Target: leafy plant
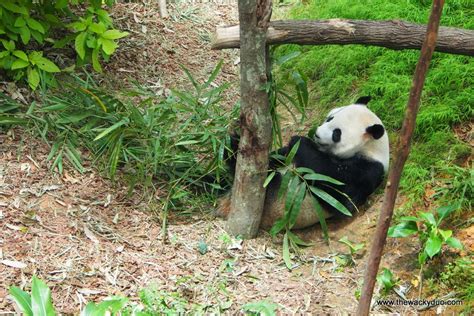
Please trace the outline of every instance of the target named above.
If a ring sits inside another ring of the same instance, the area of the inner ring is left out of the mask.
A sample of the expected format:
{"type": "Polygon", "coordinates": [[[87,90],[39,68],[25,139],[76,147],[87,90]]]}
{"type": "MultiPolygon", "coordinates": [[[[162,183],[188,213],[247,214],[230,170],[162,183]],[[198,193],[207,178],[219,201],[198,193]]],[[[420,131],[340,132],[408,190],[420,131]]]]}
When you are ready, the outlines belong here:
{"type": "Polygon", "coordinates": [[[324,211],[317,198],[321,199],[342,213],[348,216],[352,216],[351,212],[344,205],[321,188],[319,187],[328,187],[333,189],[345,196],[349,199],[347,195],[333,187],[343,185],[343,183],[325,175],[319,174],[308,168],[293,166],[292,161],[299,147],[299,140],[291,149],[286,157],[276,154],[271,157],[280,162],[282,166],[268,175],[264,183],[264,187],[268,185],[277,172],[281,174],[282,178],[278,194],[278,199],[282,199],[285,195],[285,207],[284,216],[274,223],[269,233],[274,236],[284,229],[285,231],[283,242],[283,257],[286,265],[290,270],[293,265],[290,258],[290,248],[296,253],[299,246],[307,246],[311,245],[303,241],[293,233],[291,231],[301,210],[301,206],[308,193],[311,195],[315,211],[318,216],[323,232],[325,239],[329,241],[327,224],[326,224],[324,211]]]}
{"type": "Polygon", "coordinates": [[[113,315],[118,315],[119,312],[124,310],[128,302],[128,299],[121,297],[110,297],[97,304],[93,302],[89,302],[84,309],[80,314],[82,316],[92,316],[113,315]]]}
{"type": "Polygon", "coordinates": [[[74,37],[74,48],[77,53],[81,63],[83,63],[90,60],[94,69],[98,72],[103,72],[100,63],[100,57],[101,55],[107,62],[119,45],[115,41],[128,35],[128,32],[121,32],[113,28],[112,20],[106,11],[99,6],[89,6],[84,17],[80,17],[78,21],[68,24],[68,27],[74,32],[72,37],[74,37]]]}
{"type": "Polygon", "coordinates": [[[406,237],[417,234],[423,250],[419,253],[418,260],[421,265],[425,264],[428,258],[432,258],[441,253],[442,247],[444,244],[457,249],[463,249],[461,242],[456,238],[452,236],[452,230],[444,230],[440,228],[441,222],[459,207],[456,205],[451,205],[438,208],[435,214],[427,212],[419,212],[418,217],[410,216],[400,217],[401,224],[390,227],[388,234],[389,237],[406,237]]]}
{"type": "Polygon", "coordinates": [[[345,245],[349,248],[350,252],[350,255],[353,257],[356,253],[358,251],[364,248],[364,244],[363,243],[359,243],[355,244],[350,241],[349,240],[346,235],[337,241],[345,245]]]}
{"type": "Polygon", "coordinates": [[[31,295],[15,286],[11,286],[9,290],[10,295],[12,296],[14,301],[23,313],[27,316],[51,316],[56,315],[55,309],[52,304],[51,296],[51,292],[47,285],[42,281],[35,276],[34,275],[32,279],[31,290],[31,295]]]}
{"type": "Polygon", "coordinates": [[[389,237],[406,237],[417,234],[421,245],[422,250],[418,254],[418,261],[420,265],[420,269],[419,278],[420,282],[419,291],[421,296],[421,292],[423,281],[423,269],[428,260],[441,253],[443,244],[458,249],[462,249],[463,247],[462,243],[456,238],[452,236],[452,230],[444,230],[440,228],[441,222],[460,206],[456,205],[450,205],[448,206],[439,207],[436,211],[436,215],[429,212],[419,212],[418,217],[412,216],[407,216],[399,218],[401,222],[397,225],[390,227],[388,234],[389,237]]]}
{"type": "Polygon", "coordinates": [[[170,97],[164,99],[140,88],[113,96],[96,86],[89,76],[85,80],[75,77],[64,83],[60,90],[50,90],[43,98],[41,103],[33,103],[26,110],[12,101],[0,116],[0,125],[7,126],[23,124],[31,131],[42,138],[51,148],[48,158],[52,169],[61,172],[66,162],[81,172],[85,172],[84,161],[91,159],[104,169],[111,178],[115,179],[119,170],[132,188],[138,183],[146,188],[158,185],[166,192],[166,207],[178,208],[182,201],[193,196],[195,189],[208,192],[222,189],[226,184],[224,150],[229,143],[227,128],[230,121],[235,119],[238,109],[229,112],[221,106],[220,102],[227,85],[212,85],[220,70],[222,63],[219,63],[206,81],[199,83],[186,69],[185,71],[196,90],[190,92],[175,90],[170,97]],[[84,152],[88,152],[90,157],[85,157],[84,152]]]}
{"type": "MultiPolygon", "coordinates": [[[[40,2],[33,0],[5,0],[0,2],[0,67],[15,81],[26,79],[32,91],[37,89],[41,82],[47,85],[54,85],[52,74],[62,71],[51,59],[44,55],[45,51],[51,48],[62,48],[74,41],[79,64],[92,61],[93,68],[97,71],[101,72],[100,59],[108,60],[117,48],[116,40],[125,37],[128,33],[119,31],[113,28],[112,20],[107,11],[102,8],[103,1],[95,0],[44,0],[40,2]],[[87,5],[84,16],[79,16],[83,4],[87,5]],[[72,33],[67,34],[67,30],[71,29],[72,33]]],[[[115,2],[112,0],[108,0],[104,2],[110,6],[115,2]]]]}
{"type": "Polygon", "coordinates": [[[381,287],[381,292],[382,296],[384,296],[388,295],[390,291],[394,288],[397,283],[397,280],[395,279],[390,269],[384,268],[382,272],[377,276],[377,281],[381,287]]]}
{"type": "Polygon", "coordinates": [[[275,53],[275,47],[270,48],[270,56],[272,72],[278,73],[278,76],[271,75],[268,81],[267,92],[269,97],[270,111],[272,119],[272,130],[274,147],[282,147],[281,120],[280,115],[278,112],[279,105],[283,106],[296,122],[301,123],[305,118],[305,110],[308,104],[309,94],[306,79],[299,70],[292,68],[285,68],[286,64],[300,55],[298,51],[276,58],[275,53]],[[301,114],[301,118],[299,121],[295,114],[295,110],[301,114]],[[285,80],[279,80],[281,76],[285,80]]]}
{"type": "Polygon", "coordinates": [[[277,314],[278,305],[274,303],[266,301],[260,301],[256,302],[248,303],[242,306],[242,310],[248,315],[257,315],[268,316],[272,316],[277,314]]]}
{"type": "Polygon", "coordinates": [[[355,244],[349,240],[347,236],[345,236],[338,240],[338,242],[343,244],[346,245],[349,249],[350,253],[348,254],[343,254],[338,256],[344,266],[349,265],[353,265],[355,264],[354,257],[358,251],[364,248],[364,244],[363,243],[359,243],[355,244]]]}

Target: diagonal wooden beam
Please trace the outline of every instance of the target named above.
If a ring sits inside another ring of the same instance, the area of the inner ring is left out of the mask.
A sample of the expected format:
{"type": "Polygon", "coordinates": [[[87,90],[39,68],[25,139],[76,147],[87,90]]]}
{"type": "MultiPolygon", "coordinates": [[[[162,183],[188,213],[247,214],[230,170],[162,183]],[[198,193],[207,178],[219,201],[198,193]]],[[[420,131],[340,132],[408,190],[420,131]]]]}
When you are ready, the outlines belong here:
{"type": "Polygon", "coordinates": [[[421,96],[425,80],[436,44],[439,24],[444,4],[444,0],[433,0],[433,4],[431,14],[429,19],[424,41],[414,75],[404,119],[397,145],[394,161],[389,173],[385,190],[384,199],[374,235],[370,253],[368,258],[362,291],[356,315],[368,315],[370,310],[371,301],[376,280],[378,270],[381,260],[384,246],[386,242],[387,234],[393,214],[393,211],[403,168],[410,152],[411,142],[416,123],[416,119],[419,108],[421,96]]]}

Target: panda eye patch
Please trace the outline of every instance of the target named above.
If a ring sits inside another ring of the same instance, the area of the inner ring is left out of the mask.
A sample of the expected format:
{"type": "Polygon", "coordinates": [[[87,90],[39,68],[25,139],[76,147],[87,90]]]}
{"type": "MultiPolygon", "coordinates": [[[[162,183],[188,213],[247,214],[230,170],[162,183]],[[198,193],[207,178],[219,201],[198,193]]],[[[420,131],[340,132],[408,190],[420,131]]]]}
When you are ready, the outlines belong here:
{"type": "Polygon", "coordinates": [[[332,139],[334,143],[340,142],[341,138],[342,132],[339,128],[337,128],[333,130],[332,139]]]}
{"type": "Polygon", "coordinates": [[[335,117],[331,116],[327,118],[326,121],[327,122],[329,122],[335,117]]]}

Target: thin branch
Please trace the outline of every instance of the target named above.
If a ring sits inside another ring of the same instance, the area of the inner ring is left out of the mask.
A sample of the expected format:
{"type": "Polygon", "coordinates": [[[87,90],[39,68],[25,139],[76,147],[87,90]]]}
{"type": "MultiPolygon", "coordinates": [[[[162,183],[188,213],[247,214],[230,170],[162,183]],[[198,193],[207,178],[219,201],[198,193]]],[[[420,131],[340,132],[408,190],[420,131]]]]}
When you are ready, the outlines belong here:
{"type": "Polygon", "coordinates": [[[415,126],[422,91],[429,66],[436,44],[437,36],[444,0],[434,0],[425,38],[418,63],[416,67],[404,120],[398,144],[394,162],[389,174],[385,190],[384,200],[381,209],[381,213],[377,225],[367,264],[362,292],[357,311],[357,315],[368,315],[374,287],[377,274],[387,236],[387,232],[391,221],[401,175],[404,165],[409,154],[412,137],[415,126]]]}

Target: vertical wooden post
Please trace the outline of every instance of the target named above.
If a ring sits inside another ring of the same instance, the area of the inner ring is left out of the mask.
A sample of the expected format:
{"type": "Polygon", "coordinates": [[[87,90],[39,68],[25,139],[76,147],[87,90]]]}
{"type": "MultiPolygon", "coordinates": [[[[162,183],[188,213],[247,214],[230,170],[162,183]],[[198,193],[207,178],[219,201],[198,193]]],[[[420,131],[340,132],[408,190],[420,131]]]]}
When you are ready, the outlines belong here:
{"type": "Polygon", "coordinates": [[[266,90],[267,82],[266,57],[266,34],[271,14],[271,0],[238,0],[241,44],[240,51],[241,73],[241,111],[240,120],[241,134],[234,182],[232,192],[231,207],[226,229],[229,233],[247,238],[254,238],[257,234],[260,223],[265,195],[263,184],[267,174],[269,149],[271,141],[271,119],[268,98],[266,90]]]}
{"type": "Polygon", "coordinates": [[[367,264],[362,292],[357,311],[357,315],[369,315],[372,296],[377,274],[393,212],[401,175],[404,165],[409,154],[413,132],[415,127],[417,113],[418,113],[421,95],[424,83],[436,42],[438,30],[444,2],[444,0],[433,0],[432,9],[427,28],[426,36],[422,47],[420,57],[415,72],[403,123],[397,146],[397,151],[395,155],[395,160],[390,170],[385,190],[384,200],[381,209],[381,213],[378,221],[371,248],[367,264]]]}

